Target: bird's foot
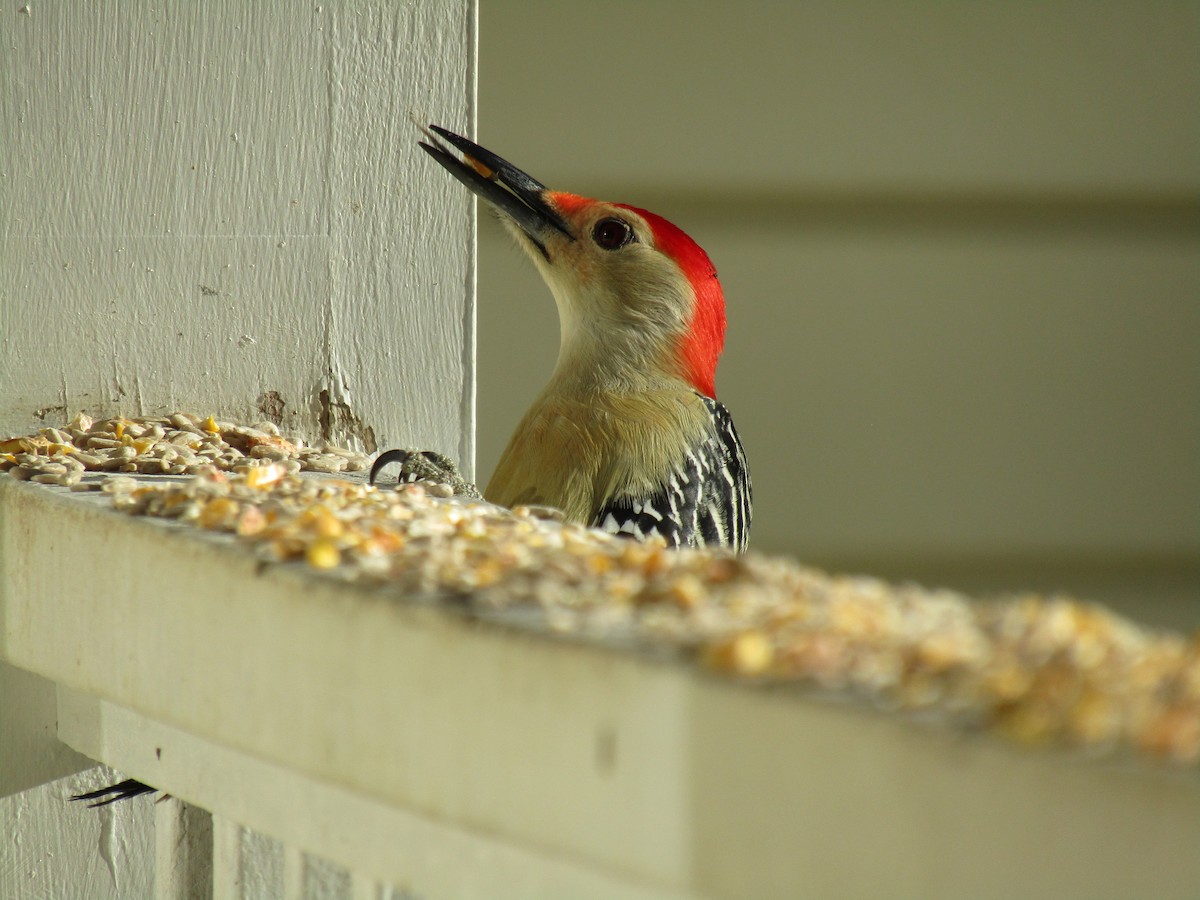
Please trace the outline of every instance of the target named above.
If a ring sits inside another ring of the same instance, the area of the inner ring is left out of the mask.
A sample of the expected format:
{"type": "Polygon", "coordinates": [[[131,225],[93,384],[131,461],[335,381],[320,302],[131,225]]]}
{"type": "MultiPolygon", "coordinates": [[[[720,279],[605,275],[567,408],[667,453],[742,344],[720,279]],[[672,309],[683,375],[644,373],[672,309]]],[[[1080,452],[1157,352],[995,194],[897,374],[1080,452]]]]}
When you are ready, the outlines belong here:
{"type": "Polygon", "coordinates": [[[476,487],[462,477],[455,462],[445,455],[432,451],[419,451],[405,448],[388,450],[377,456],[370,470],[369,483],[374,484],[378,476],[385,467],[393,464],[401,466],[397,483],[428,482],[449,485],[454,495],[482,501],[482,496],[476,487]]]}

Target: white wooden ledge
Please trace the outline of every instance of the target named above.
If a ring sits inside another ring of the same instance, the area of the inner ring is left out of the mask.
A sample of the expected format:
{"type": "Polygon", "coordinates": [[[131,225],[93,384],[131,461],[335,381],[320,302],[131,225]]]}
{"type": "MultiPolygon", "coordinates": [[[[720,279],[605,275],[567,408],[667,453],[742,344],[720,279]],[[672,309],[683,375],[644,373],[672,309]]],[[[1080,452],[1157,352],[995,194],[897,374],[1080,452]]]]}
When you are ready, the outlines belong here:
{"type": "Polygon", "coordinates": [[[232,543],[163,523],[114,513],[94,498],[0,478],[3,659],[59,685],[59,734],[69,746],[215,813],[218,844],[223,822],[247,826],[381,882],[404,886],[422,897],[1127,896],[1192,896],[1200,874],[1200,780],[1192,773],[1085,761],[1069,754],[1024,752],[989,738],[970,738],[873,712],[806,699],[800,691],[755,689],[706,676],[691,667],[473,620],[459,611],[317,577],[298,566],[265,566],[232,543]]]}

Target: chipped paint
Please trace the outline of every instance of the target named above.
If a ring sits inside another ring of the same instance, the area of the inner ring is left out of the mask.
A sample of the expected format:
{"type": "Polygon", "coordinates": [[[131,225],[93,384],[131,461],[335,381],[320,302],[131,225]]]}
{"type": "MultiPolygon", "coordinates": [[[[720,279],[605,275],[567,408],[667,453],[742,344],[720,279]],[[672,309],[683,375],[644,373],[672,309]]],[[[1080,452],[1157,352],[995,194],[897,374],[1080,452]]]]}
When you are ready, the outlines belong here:
{"type": "Polygon", "coordinates": [[[361,420],[346,401],[335,399],[328,388],[320,389],[317,396],[318,420],[320,435],[324,441],[334,443],[342,442],[360,445],[365,452],[374,453],[378,448],[374,428],[361,420]]]}
{"type": "Polygon", "coordinates": [[[256,410],[268,420],[277,425],[283,425],[284,411],[287,404],[279,391],[269,390],[259,395],[256,401],[256,410]]]}
{"type": "Polygon", "coordinates": [[[101,825],[98,840],[98,852],[100,857],[104,862],[110,875],[114,890],[120,893],[120,885],[118,875],[118,867],[116,858],[120,850],[117,832],[117,812],[111,805],[101,809],[99,814],[101,825]]]}

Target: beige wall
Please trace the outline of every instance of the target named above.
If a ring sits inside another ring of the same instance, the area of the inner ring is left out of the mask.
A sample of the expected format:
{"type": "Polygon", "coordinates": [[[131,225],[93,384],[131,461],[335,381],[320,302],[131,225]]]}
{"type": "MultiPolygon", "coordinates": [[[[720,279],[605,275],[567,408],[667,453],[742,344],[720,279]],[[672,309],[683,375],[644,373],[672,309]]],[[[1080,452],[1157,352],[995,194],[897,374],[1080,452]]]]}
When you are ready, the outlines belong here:
{"type": "MultiPolygon", "coordinates": [[[[757,495],[754,546],[822,564],[989,591],[1018,587],[1061,588],[1137,607],[1148,619],[1200,623],[1200,67],[1200,7],[1190,3],[896,4],[717,5],[496,3],[481,5],[479,133],[483,142],[553,186],[650,207],[684,227],[709,251],[723,276],[731,329],[717,384],[747,443],[757,495]]],[[[484,222],[480,237],[478,467],[485,480],[520,414],[547,376],[558,346],[554,305],[537,277],[493,222],[484,222]]]]}

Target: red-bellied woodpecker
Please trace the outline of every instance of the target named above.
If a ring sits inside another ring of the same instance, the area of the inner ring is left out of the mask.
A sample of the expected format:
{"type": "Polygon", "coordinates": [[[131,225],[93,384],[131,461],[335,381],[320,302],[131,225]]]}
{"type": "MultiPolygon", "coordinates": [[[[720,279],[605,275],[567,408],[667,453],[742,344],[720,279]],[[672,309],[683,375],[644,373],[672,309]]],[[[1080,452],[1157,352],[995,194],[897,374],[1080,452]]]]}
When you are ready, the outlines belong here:
{"type": "MultiPolygon", "coordinates": [[[[558,360],[550,380],[517,427],[483,495],[500,506],[541,505],[561,508],[566,519],[637,537],[662,536],[670,546],[746,548],[751,518],[751,482],[742,445],[727,409],[715,399],[714,378],[727,327],[723,292],[708,256],[689,236],[665,219],[639,208],[552,191],[494,153],[434,125],[431,129],[465,157],[461,160],[433,136],[420,145],[451,174],[496,209],[505,225],[536,265],[557,303],[561,336],[558,360]]],[[[371,480],[385,464],[406,459],[407,451],[389,451],[376,459],[371,480]]]]}

